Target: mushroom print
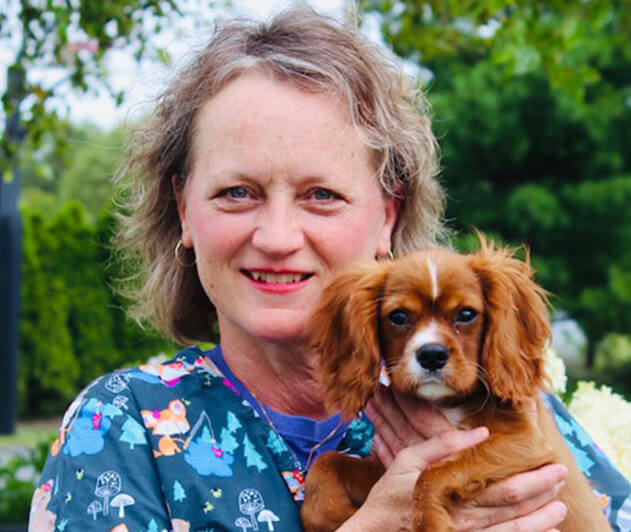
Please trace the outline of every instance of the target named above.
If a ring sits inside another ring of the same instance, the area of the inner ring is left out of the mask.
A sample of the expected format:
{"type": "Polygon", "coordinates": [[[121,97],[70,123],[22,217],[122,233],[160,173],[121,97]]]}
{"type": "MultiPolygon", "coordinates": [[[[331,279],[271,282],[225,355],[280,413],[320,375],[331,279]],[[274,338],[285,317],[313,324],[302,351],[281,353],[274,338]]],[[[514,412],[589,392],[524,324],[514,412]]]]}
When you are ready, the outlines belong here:
{"type": "Polygon", "coordinates": [[[124,508],[132,505],[135,503],[135,499],[131,496],[127,494],[123,493],[118,493],[110,502],[110,507],[119,509],[118,516],[120,518],[124,518],[125,514],[124,508]]]}
{"type": "Polygon", "coordinates": [[[241,528],[242,532],[246,532],[247,529],[252,527],[250,520],[244,517],[240,517],[236,519],[235,524],[237,527],[241,528]]]}
{"type": "Polygon", "coordinates": [[[271,511],[267,509],[264,509],[259,513],[257,518],[258,522],[263,522],[267,523],[268,531],[274,531],[274,527],[273,523],[279,521],[279,518],[271,511]]]}
{"type": "Polygon", "coordinates": [[[254,530],[258,530],[258,525],[255,517],[256,513],[264,509],[264,502],[261,493],[254,489],[246,489],[240,492],[238,499],[239,510],[243,513],[250,516],[251,525],[254,530]]]}
{"type": "Polygon", "coordinates": [[[86,513],[91,514],[92,514],[93,520],[97,520],[97,514],[103,510],[103,506],[102,505],[99,501],[95,500],[91,502],[87,508],[86,513]]]}
{"type": "Polygon", "coordinates": [[[96,496],[104,499],[103,504],[103,515],[108,515],[109,511],[109,502],[110,498],[118,494],[121,489],[121,478],[119,474],[113,471],[106,471],[97,478],[95,492],[96,496]]]}

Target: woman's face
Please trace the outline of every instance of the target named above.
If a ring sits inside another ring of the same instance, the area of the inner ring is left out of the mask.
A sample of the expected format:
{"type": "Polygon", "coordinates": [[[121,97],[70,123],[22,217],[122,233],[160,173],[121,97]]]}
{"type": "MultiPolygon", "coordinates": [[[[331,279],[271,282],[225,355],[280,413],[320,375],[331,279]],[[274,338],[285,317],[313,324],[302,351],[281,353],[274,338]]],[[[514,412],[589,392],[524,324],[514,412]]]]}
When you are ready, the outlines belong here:
{"type": "Polygon", "coordinates": [[[251,339],[285,343],[304,340],[307,320],[325,284],[354,262],[387,254],[397,213],[396,201],[385,198],[376,179],[370,150],[361,143],[340,102],[328,95],[310,94],[260,73],[245,73],[229,83],[199,110],[194,140],[192,168],[178,199],[183,245],[194,248],[198,272],[205,292],[216,307],[222,336],[249,335],[251,339]]]}

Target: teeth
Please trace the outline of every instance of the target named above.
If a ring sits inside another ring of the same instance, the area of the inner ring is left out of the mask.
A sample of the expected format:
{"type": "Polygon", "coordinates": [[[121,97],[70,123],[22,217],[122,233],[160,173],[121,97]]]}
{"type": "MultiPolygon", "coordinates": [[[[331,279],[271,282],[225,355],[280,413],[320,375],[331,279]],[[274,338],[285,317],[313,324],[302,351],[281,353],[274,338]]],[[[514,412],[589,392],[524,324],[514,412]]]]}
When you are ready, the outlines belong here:
{"type": "Polygon", "coordinates": [[[276,274],[264,272],[251,272],[252,277],[256,280],[267,283],[293,283],[298,282],[303,279],[303,274],[276,274]]]}

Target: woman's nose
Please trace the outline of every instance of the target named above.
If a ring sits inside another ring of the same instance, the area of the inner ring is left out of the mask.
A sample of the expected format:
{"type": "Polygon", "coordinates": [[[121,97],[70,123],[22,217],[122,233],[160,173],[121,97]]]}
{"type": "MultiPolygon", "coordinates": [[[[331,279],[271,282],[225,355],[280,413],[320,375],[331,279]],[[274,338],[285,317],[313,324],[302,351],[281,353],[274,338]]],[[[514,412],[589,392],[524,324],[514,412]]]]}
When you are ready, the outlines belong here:
{"type": "Polygon", "coordinates": [[[293,212],[289,206],[270,205],[259,214],[256,227],[252,237],[252,244],[257,248],[268,255],[279,256],[287,255],[301,248],[304,243],[304,235],[298,219],[298,213],[293,212]]]}

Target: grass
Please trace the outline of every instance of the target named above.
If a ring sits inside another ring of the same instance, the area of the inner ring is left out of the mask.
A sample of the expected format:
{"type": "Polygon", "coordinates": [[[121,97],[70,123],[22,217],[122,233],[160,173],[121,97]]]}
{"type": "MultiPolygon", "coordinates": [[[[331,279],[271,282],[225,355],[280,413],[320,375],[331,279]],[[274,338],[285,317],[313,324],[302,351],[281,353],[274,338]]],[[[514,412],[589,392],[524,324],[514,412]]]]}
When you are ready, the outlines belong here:
{"type": "Polygon", "coordinates": [[[56,418],[52,419],[27,421],[18,421],[15,434],[7,435],[0,435],[0,447],[35,447],[37,443],[49,439],[49,437],[55,434],[60,424],[60,420],[56,418]]]}

